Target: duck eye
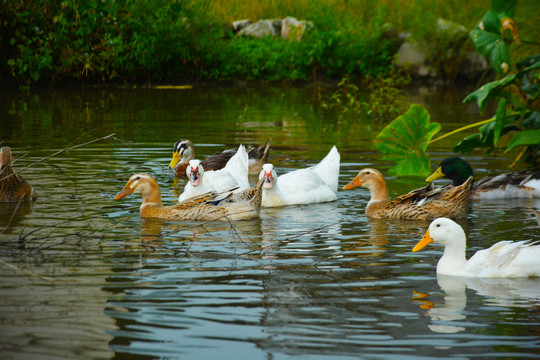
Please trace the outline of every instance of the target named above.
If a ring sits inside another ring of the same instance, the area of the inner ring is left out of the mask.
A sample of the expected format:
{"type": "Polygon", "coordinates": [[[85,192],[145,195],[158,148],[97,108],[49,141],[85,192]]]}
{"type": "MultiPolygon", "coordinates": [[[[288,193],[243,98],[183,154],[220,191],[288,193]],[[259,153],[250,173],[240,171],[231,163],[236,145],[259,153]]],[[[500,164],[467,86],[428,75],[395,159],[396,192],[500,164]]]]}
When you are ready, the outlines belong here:
{"type": "Polygon", "coordinates": [[[135,180],[139,180],[140,178],[138,175],[135,179],[135,180]]]}

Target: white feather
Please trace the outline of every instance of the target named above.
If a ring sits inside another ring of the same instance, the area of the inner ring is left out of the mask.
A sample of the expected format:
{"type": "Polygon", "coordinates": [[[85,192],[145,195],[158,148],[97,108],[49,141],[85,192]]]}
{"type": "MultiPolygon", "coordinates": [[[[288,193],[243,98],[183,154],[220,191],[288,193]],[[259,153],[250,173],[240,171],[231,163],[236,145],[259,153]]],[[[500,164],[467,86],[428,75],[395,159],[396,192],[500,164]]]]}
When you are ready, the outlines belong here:
{"type": "Polygon", "coordinates": [[[340,155],[335,145],[328,154],[316,165],[308,168],[293,171],[278,177],[272,164],[265,164],[259,178],[263,177],[265,172],[267,173],[272,172],[273,181],[272,188],[263,188],[263,192],[262,207],[270,207],[327,202],[337,200],[337,194],[340,166],[340,155]]]}
{"type": "Polygon", "coordinates": [[[248,177],[249,165],[248,155],[243,145],[240,145],[236,154],[231,157],[224,168],[216,171],[204,171],[200,161],[198,160],[191,160],[189,165],[186,170],[186,174],[190,179],[192,164],[194,168],[199,167],[200,177],[200,185],[194,186],[189,182],[184,186],[184,191],[179,197],[179,202],[190,198],[199,195],[212,191],[222,192],[236,188],[235,193],[250,188],[248,177]]]}

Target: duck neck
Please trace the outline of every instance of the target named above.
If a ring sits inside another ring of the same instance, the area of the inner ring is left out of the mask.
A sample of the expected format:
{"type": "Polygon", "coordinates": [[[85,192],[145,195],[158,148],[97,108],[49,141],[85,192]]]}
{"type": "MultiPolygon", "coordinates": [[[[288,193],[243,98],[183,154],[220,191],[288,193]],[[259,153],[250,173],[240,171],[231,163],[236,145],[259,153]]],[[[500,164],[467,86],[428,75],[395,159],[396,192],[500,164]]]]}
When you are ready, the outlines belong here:
{"type": "Polygon", "coordinates": [[[383,179],[376,179],[371,183],[366,186],[370,191],[371,195],[370,203],[371,202],[389,201],[389,196],[388,187],[385,180],[383,179]]]}
{"type": "Polygon", "coordinates": [[[467,261],[465,253],[466,253],[466,245],[464,240],[463,242],[455,243],[445,246],[444,252],[437,265],[437,273],[440,274],[456,275],[465,269],[467,261]]]}
{"type": "Polygon", "coordinates": [[[151,205],[159,207],[162,207],[161,193],[158,184],[149,183],[145,184],[145,188],[141,191],[142,201],[141,209],[146,206],[151,205]]]}
{"type": "Polygon", "coordinates": [[[185,150],[181,158],[180,163],[188,163],[192,160],[195,159],[195,150],[192,148],[187,148],[189,149],[185,150]]]}
{"type": "Polygon", "coordinates": [[[275,181],[272,188],[269,189],[263,188],[262,197],[262,202],[264,206],[276,207],[277,206],[285,206],[286,204],[283,195],[280,190],[277,184],[277,181],[275,181]]]}
{"type": "Polygon", "coordinates": [[[471,166],[466,162],[459,158],[456,159],[458,160],[454,160],[450,165],[445,165],[445,168],[443,168],[443,172],[447,178],[452,179],[452,186],[458,186],[462,184],[471,176],[473,176],[473,171],[471,166]]]}

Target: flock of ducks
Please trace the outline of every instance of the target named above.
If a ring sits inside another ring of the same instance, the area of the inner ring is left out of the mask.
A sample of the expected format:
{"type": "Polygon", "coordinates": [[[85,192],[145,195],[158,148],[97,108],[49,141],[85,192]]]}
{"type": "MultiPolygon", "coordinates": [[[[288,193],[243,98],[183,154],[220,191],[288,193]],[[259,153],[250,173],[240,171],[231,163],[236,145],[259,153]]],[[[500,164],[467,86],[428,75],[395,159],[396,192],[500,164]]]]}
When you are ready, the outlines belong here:
{"type": "MultiPolygon", "coordinates": [[[[177,176],[185,176],[189,179],[176,205],[163,206],[160,188],[155,178],[145,173],[132,175],[126,185],[113,199],[118,200],[132,193],[139,193],[142,198],[140,217],[187,221],[232,220],[252,219],[259,216],[261,207],[275,207],[337,201],[338,182],[340,169],[340,155],[335,145],[317,165],[279,175],[272,164],[268,162],[270,140],[260,146],[240,147],[214,154],[202,161],[196,159],[194,144],[189,140],[184,139],[176,142],[173,148],[173,156],[169,166],[177,176]],[[251,188],[248,174],[259,174],[259,181],[251,188]]],[[[500,241],[488,249],[479,251],[467,261],[465,256],[466,237],[462,227],[449,218],[458,218],[466,215],[469,199],[486,198],[523,198],[540,197],[540,170],[530,170],[489,177],[473,182],[473,171],[469,164],[459,157],[443,159],[439,168],[425,181],[445,177],[453,183],[436,189],[433,183],[390,200],[387,184],[381,171],[370,168],[362,169],[350,183],[344,186],[343,191],[364,185],[370,192],[371,196],[365,211],[366,217],[387,219],[434,220],[420,242],[414,247],[413,252],[419,251],[430,243],[442,244],[446,249],[437,266],[437,274],[476,277],[517,277],[540,276],[540,246],[522,241],[518,242],[500,241]]],[[[13,158],[9,147],[3,147],[0,156],[0,202],[14,202],[35,200],[36,194],[32,188],[12,167],[13,158]]]]}

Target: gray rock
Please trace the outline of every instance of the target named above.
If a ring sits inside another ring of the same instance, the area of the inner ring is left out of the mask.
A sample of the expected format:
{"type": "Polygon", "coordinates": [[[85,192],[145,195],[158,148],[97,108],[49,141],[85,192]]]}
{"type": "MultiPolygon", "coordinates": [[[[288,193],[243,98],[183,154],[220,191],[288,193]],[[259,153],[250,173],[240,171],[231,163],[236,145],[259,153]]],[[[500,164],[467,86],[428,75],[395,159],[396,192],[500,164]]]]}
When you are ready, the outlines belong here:
{"type": "Polygon", "coordinates": [[[311,29],[314,26],[312,22],[304,21],[300,21],[293,17],[287,17],[282,20],[281,37],[284,39],[300,41],[304,34],[307,29],[311,29]]]}
{"type": "Polygon", "coordinates": [[[252,21],[248,19],[244,19],[246,20],[242,20],[234,21],[232,24],[232,29],[234,34],[238,33],[240,31],[246,27],[252,24],[252,21]]]}
{"type": "Polygon", "coordinates": [[[461,37],[466,37],[468,33],[467,29],[464,26],[442,18],[439,18],[437,24],[437,31],[446,35],[446,36],[461,37]]]}
{"type": "Polygon", "coordinates": [[[247,26],[238,32],[236,36],[249,36],[259,38],[266,36],[271,36],[275,37],[279,34],[273,24],[274,20],[262,20],[251,24],[247,26]]]}
{"type": "MultiPolygon", "coordinates": [[[[432,64],[438,60],[430,57],[435,55],[429,53],[429,44],[415,40],[407,34],[401,34],[398,36],[404,40],[394,59],[394,63],[397,67],[405,69],[413,76],[426,77],[439,77],[437,69],[432,64]]],[[[439,18],[436,27],[437,34],[440,39],[450,39],[449,47],[445,56],[452,59],[454,49],[462,49],[461,46],[465,46],[465,42],[468,36],[468,32],[465,27],[445,19],[439,18]]],[[[489,69],[489,64],[483,55],[473,51],[466,56],[463,61],[456,59],[453,61],[461,61],[457,75],[461,77],[473,78],[485,71],[489,69]]]]}
{"type": "Polygon", "coordinates": [[[412,74],[423,77],[428,76],[436,76],[436,71],[431,68],[430,63],[427,56],[427,52],[424,46],[417,42],[408,38],[400,47],[394,59],[395,65],[408,71],[412,74]]]}

